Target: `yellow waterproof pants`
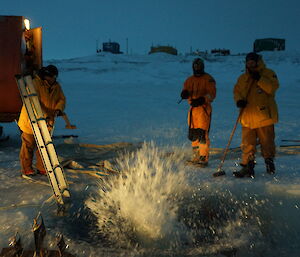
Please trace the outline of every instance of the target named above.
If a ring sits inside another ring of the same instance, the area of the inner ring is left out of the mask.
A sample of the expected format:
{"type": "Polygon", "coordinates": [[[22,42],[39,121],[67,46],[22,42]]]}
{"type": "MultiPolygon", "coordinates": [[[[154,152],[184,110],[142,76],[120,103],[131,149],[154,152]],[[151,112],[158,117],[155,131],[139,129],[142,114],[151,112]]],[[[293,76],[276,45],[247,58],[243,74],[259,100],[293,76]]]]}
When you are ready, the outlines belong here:
{"type": "Polygon", "coordinates": [[[274,140],[275,140],[274,124],[269,126],[261,127],[262,128],[251,129],[246,127],[242,127],[242,142],[241,146],[242,152],[242,164],[247,164],[250,160],[254,160],[255,158],[256,149],[256,145],[259,144],[261,145],[261,153],[264,159],[269,158],[274,158],[276,153],[276,149],[274,140]]]}
{"type": "Polygon", "coordinates": [[[36,149],[36,166],[37,170],[44,171],[45,169],[38,149],[35,148],[37,148],[35,140],[34,135],[25,133],[23,132],[21,136],[22,142],[22,144],[20,152],[20,160],[21,168],[23,173],[31,171],[33,171],[32,163],[33,163],[34,152],[36,149]]]}

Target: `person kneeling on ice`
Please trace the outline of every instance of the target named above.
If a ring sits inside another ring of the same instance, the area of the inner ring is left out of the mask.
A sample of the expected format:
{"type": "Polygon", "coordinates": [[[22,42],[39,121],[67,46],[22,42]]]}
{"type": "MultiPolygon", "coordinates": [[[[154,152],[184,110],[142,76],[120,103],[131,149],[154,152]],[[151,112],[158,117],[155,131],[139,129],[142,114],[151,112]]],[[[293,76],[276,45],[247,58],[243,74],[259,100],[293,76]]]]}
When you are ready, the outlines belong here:
{"type": "Polygon", "coordinates": [[[240,122],[242,126],[242,144],[241,142],[242,155],[241,170],[233,173],[235,177],[254,177],[254,173],[256,146],[257,144],[261,144],[261,152],[266,164],[266,172],[269,174],[275,174],[275,166],[273,160],[275,156],[275,140],[274,124],[278,122],[278,116],[277,105],[275,101],[275,92],[279,87],[279,83],[275,72],[267,68],[264,63],[261,56],[252,52],[246,55],[246,72],[239,77],[234,89],[234,99],[238,108],[240,108],[240,122]]]}
{"type": "MultiPolygon", "coordinates": [[[[49,65],[49,66],[41,68],[36,76],[34,77],[33,82],[39,98],[41,106],[47,122],[48,129],[50,132],[54,124],[54,120],[57,115],[61,115],[65,107],[65,97],[60,85],[56,80],[58,73],[58,69],[53,65],[49,65]]],[[[23,105],[18,123],[19,127],[21,131],[21,136],[22,144],[20,152],[20,158],[21,170],[22,174],[29,176],[31,175],[35,175],[35,173],[32,166],[34,151],[37,147],[25,106],[23,105]]],[[[36,154],[36,163],[37,173],[44,175],[47,175],[39,152],[37,149],[36,154]]]]}
{"type": "Polygon", "coordinates": [[[193,75],[187,78],[184,85],[181,95],[181,99],[187,99],[190,106],[188,114],[188,122],[189,128],[188,137],[192,142],[193,153],[193,157],[189,163],[197,165],[201,167],[206,167],[208,163],[209,157],[209,147],[210,145],[209,134],[211,119],[212,108],[211,103],[216,97],[216,83],[213,77],[204,71],[204,61],[200,58],[196,58],[193,62],[192,66],[193,70],[193,75]]]}

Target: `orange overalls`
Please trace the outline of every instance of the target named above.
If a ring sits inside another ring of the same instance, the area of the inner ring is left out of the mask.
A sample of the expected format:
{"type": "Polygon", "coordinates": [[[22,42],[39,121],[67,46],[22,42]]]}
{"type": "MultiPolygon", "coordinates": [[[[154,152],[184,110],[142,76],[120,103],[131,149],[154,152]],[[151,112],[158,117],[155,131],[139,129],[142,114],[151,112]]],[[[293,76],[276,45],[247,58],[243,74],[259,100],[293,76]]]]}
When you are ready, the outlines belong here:
{"type": "MultiPolygon", "coordinates": [[[[33,81],[36,90],[38,94],[41,106],[48,124],[54,124],[54,114],[55,110],[59,110],[63,111],[65,107],[66,100],[60,85],[56,82],[55,84],[51,86],[44,80],[43,80],[38,76],[36,76],[33,81]]],[[[19,119],[18,123],[19,127],[22,132],[21,138],[22,140],[22,144],[20,152],[20,160],[22,172],[23,174],[27,174],[33,173],[33,169],[32,165],[34,153],[35,148],[36,150],[36,145],[33,133],[27,113],[25,106],[23,105],[19,119]]],[[[44,171],[43,163],[40,155],[38,150],[36,153],[36,168],[40,171],[44,171]]]]}
{"type": "Polygon", "coordinates": [[[192,99],[196,99],[200,97],[205,97],[205,102],[203,105],[196,107],[191,106],[188,115],[188,121],[189,129],[200,129],[204,130],[203,135],[199,138],[192,141],[192,145],[195,158],[199,158],[203,161],[208,162],[209,156],[209,145],[210,147],[209,132],[211,119],[211,115],[212,111],[211,102],[215,99],[216,95],[216,83],[213,77],[207,73],[202,74],[204,75],[198,76],[191,76],[185,81],[183,90],[188,90],[189,94],[188,102],[191,103],[192,99]]]}

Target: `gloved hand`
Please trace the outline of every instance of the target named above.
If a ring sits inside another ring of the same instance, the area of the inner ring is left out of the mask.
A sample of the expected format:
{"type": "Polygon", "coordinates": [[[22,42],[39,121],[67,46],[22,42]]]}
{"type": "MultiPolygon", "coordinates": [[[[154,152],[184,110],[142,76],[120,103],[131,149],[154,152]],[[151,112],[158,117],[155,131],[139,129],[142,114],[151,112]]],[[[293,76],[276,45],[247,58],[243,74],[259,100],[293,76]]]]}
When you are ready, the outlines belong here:
{"type": "Polygon", "coordinates": [[[243,108],[246,107],[247,103],[247,101],[245,100],[239,100],[236,102],[236,106],[239,108],[243,108]]]}
{"type": "Polygon", "coordinates": [[[196,99],[192,99],[191,104],[192,107],[197,107],[203,105],[205,102],[205,97],[200,97],[196,99]]]}
{"type": "Polygon", "coordinates": [[[184,99],[188,99],[189,95],[189,91],[185,89],[186,90],[182,90],[181,94],[181,98],[184,99]]]}
{"type": "Polygon", "coordinates": [[[59,109],[55,110],[54,115],[55,116],[62,116],[63,114],[64,113],[60,110],[59,109]]]}
{"type": "Polygon", "coordinates": [[[46,122],[48,129],[49,130],[53,128],[54,122],[53,118],[52,118],[49,116],[46,117],[46,122]]]}
{"type": "Polygon", "coordinates": [[[251,72],[250,75],[254,80],[258,81],[259,80],[261,76],[260,76],[259,72],[251,72]]]}

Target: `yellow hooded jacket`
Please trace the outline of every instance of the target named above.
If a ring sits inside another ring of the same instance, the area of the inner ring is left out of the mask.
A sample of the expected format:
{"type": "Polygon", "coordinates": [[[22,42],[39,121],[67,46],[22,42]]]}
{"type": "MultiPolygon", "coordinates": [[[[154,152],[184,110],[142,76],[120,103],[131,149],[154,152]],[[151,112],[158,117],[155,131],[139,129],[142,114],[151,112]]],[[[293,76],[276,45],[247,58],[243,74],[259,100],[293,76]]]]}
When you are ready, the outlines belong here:
{"type": "Polygon", "coordinates": [[[205,103],[201,106],[195,107],[191,107],[189,111],[188,118],[188,123],[190,128],[200,128],[204,130],[209,130],[211,119],[211,114],[212,110],[211,103],[216,97],[216,83],[213,77],[209,73],[205,73],[201,76],[191,76],[185,81],[183,90],[188,90],[189,94],[188,102],[191,104],[192,99],[196,99],[200,97],[205,97],[205,103]]]}
{"type": "Polygon", "coordinates": [[[275,101],[275,92],[279,87],[279,83],[275,72],[267,68],[261,58],[258,62],[257,72],[258,71],[261,77],[258,81],[254,80],[247,71],[239,77],[237,82],[234,88],[234,99],[236,103],[239,100],[247,100],[247,105],[243,110],[240,118],[240,122],[243,127],[247,127],[251,129],[267,126],[274,124],[278,122],[278,114],[277,105],[275,101]]]}
{"type": "MultiPolygon", "coordinates": [[[[39,97],[40,103],[45,117],[49,123],[53,123],[54,119],[54,114],[56,110],[64,111],[66,100],[61,87],[57,81],[53,86],[49,85],[47,81],[43,80],[38,76],[36,76],[33,81],[36,90],[39,97]]],[[[24,132],[28,134],[33,134],[33,133],[27,113],[25,106],[23,105],[19,119],[18,124],[20,129],[24,132]]]]}

